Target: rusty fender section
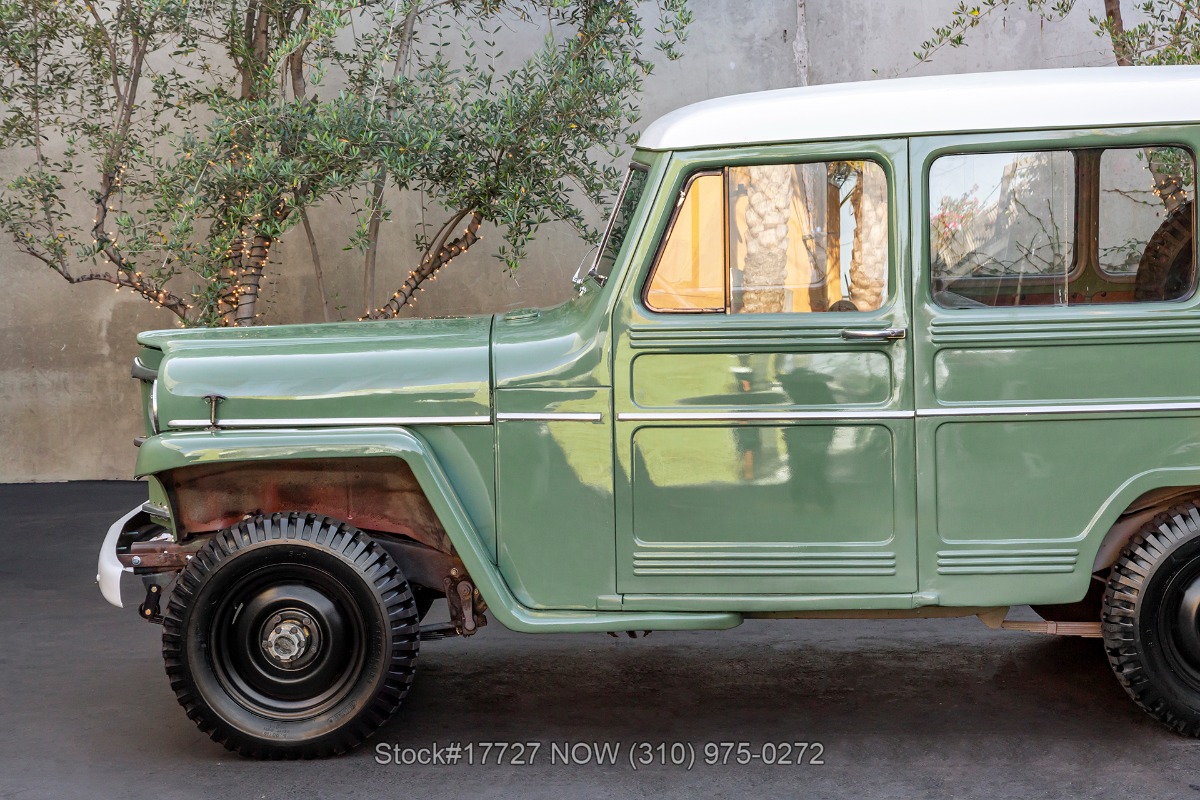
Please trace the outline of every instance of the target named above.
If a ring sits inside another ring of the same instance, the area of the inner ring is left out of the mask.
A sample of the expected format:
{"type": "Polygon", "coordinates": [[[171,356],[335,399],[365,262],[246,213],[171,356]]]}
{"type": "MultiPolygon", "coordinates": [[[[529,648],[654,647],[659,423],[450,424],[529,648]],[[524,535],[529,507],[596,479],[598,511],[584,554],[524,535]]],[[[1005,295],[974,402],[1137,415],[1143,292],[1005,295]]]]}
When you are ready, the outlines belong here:
{"type": "MultiPolygon", "coordinates": [[[[186,541],[174,547],[183,555],[199,548],[193,541],[206,533],[234,526],[247,515],[300,511],[331,517],[368,532],[383,544],[402,569],[409,582],[441,593],[448,576],[466,575],[466,569],[407,462],[396,459],[367,458],[318,458],[263,462],[225,462],[192,466],[164,472],[159,476],[174,498],[177,526],[186,541]]],[[[176,556],[177,570],[184,565],[182,556],[176,556]]]]}
{"type": "Polygon", "coordinates": [[[407,462],[396,459],[366,458],[318,458],[277,461],[224,462],[184,467],[159,475],[174,496],[176,520],[180,530],[188,533],[218,530],[234,525],[248,514],[302,511],[333,517],[361,529],[400,535],[445,554],[453,551],[449,537],[407,462]]]}

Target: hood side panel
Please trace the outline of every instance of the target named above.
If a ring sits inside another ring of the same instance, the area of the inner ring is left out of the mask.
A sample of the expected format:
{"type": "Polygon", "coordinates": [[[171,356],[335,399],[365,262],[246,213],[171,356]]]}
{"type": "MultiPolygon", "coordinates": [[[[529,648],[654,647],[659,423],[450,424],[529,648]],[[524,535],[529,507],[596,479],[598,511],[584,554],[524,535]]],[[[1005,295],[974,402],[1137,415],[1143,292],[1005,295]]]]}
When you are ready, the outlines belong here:
{"type": "Polygon", "coordinates": [[[490,420],[491,406],[489,351],[490,321],[488,317],[457,320],[406,320],[386,325],[336,326],[284,326],[249,330],[236,337],[221,331],[159,338],[154,342],[165,349],[159,372],[159,416],[166,428],[172,421],[208,420],[210,411],[205,395],[221,395],[217,413],[218,421],[259,420],[309,420],[328,424],[367,419],[421,418],[490,420]]]}

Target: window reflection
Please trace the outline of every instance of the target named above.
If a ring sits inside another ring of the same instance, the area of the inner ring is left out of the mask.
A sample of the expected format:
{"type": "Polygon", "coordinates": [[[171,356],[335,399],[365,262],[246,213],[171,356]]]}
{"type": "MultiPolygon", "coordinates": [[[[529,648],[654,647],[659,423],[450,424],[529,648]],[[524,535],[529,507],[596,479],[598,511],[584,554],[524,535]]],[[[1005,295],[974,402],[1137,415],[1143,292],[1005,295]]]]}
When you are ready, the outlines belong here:
{"type": "Polygon", "coordinates": [[[648,307],[658,311],[704,311],[736,313],[769,313],[827,311],[869,311],[881,308],[888,291],[888,217],[886,176],[881,166],[871,161],[834,161],[813,163],[735,167],[694,177],[689,183],[665,239],[645,296],[648,307]]]}
{"type": "Polygon", "coordinates": [[[1192,247],[1194,170],[1191,155],[1183,148],[1164,146],[1148,148],[1089,149],[1017,153],[989,153],[941,156],[931,165],[928,188],[930,203],[929,236],[934,298],[940,305],[955,308],[1094,304],[1179,299],[1191,294],[1195,269],[1192,247]]]}

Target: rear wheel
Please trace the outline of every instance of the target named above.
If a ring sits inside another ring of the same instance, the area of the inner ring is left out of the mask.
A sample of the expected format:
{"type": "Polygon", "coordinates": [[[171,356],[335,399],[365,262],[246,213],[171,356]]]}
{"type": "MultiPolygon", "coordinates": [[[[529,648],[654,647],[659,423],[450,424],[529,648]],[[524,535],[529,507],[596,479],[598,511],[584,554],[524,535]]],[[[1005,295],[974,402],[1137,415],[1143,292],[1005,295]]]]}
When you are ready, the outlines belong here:
{"type": "Polygon", "coordinates": [[[164,616],[163,653],[172,688],[191,719],[213,739],[242,754],[262,758],[316,757],[344,752],[361,743],[394,712],[410,687],[419,646],[417,606],[406,580],[386,550],[361,531],[325,517],[295,512],[254,517],[220,533],[190,561],[178,580],[164,616]]]}
{"type": "Polygon", "coordinates": [[[1125,547],[1110,574],[1104,600],[1103,637],[1110,664],[1127,693],[1147,712],[1179,733],[1200,737],[1200,501],[1189,501],[1153,518],[1125,547]]]}

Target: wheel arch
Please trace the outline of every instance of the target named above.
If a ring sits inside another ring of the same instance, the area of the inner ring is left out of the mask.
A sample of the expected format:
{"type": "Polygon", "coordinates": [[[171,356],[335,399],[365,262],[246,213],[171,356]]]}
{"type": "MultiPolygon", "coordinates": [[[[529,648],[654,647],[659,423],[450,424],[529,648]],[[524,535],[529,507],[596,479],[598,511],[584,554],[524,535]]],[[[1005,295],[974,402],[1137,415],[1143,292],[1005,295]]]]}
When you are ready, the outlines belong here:
{"type": "Polygon", "coordinates": [[[1132,478],[1119,488],[1098,512],[1086,540],[1091,544],[1084,549],[1082,561],[1091,553],[1093,573],[1108,569],[1116,562],[1123,547],[1154,516],[1186,498],[1200,495],[1200,468],[1164,468],[1145,472],[1132,478]]]}

